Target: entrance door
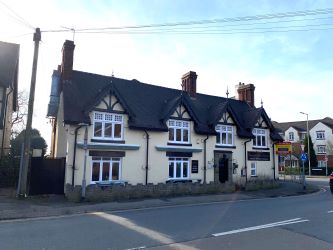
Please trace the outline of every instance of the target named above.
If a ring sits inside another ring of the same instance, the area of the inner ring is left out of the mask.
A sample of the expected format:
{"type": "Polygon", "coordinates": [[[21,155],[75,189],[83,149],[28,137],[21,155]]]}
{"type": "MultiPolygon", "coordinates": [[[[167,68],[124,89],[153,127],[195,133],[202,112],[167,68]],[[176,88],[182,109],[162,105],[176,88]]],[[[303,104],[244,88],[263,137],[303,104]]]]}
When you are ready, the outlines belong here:
{"type": "Polygon", "coordinates": [[[231,165],[232,153],[226,152],[227,153],[221,152],[215,152],[214,157],[215,168],[214,171],[214,182],[221,183],[223,183],[227,181],[231,181],[232,176],[231,165]]]}

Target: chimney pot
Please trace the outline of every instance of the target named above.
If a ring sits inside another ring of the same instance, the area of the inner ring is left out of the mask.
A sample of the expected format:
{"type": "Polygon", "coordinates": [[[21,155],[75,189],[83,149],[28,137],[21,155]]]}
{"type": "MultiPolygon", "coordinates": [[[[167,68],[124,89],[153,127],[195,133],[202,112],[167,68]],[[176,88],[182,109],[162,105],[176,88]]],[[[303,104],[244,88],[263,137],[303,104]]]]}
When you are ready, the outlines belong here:
{"type": "Polygon", "coordinates": [[[251,107],[254,107],[254,101],[255,103],[254,94],[255,86],[252,84],[246,84],[246,85],[243,83],[237,87],[238,96],[238,100],[242,101],[246,101],[251,107]]]}

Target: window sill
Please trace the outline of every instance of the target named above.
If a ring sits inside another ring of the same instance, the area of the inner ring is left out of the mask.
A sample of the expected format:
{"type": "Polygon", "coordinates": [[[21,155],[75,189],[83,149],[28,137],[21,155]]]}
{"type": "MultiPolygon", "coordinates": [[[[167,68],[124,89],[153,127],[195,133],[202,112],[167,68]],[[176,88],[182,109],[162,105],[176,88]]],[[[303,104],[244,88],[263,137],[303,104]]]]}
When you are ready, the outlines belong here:
{"type": "Polygon", "coordinates": [[[230,145],[231,146],[227,145],[222,145],[216,144],[215,147],[218,148],[229,148],[236,149],[236,146],[230,145]]]}
{"type": "Polygon", "coordinates": [[[174,146],[192,146],[192,144],[190,143],[185,143],[187,142],[182,143],[168,142],[167,145],[174,146]]]}
{"type": "Polygon", "coordinates": [[[116,140],[100,139],[91,139],[91,142],[95,142],[108,143],[112,143],[125,144],[125,140],[116,140]]]}
{"type": "Polygon", "coordinates": [[[270,150],[270,148],[264,147],[252,147],[253,150],[270,150]]]}
{"type": "Polygon", "coordinates": [[[255,175],[251,175],[250,177],[253,178],[251,177],[256,178],[259,176],[255,175]]]}

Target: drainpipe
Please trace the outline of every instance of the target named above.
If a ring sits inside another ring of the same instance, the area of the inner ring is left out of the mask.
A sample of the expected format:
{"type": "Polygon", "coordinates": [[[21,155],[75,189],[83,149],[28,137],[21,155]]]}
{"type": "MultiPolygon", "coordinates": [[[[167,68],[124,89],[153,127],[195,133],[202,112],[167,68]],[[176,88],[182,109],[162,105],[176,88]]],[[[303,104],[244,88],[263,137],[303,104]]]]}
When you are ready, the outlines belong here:
{"type": "Polygon", "coordinates": [[[6,125],[7,113],[8,103],[8,99],[9,95],[13,92],[13,90],[11,87],[10,90],[6,95],[6,104],[4,108],[4,111],[5,115],[4,113],[3,125],[4,123],[3,127],[2,142],[1,149],[1,153],[0,157],[2,160],[3,155],[4,141],[5,133],[6,125]]]}
{"type": "Polygon", "coordinates": [[[275,169],[276,165],[275,167],[275,156],[274,147],[276,143],[274,142],[273,141],[272,147],[273,161],[273,179],[276,180],[275,169]]]}
{"type": "Polygon", "coordinates": [[[206,169],[207,171],[206,162],[206,144],[209,137],[209,136],[208,134],[205,140],[204,138],[204,179],[203,183],[206,184],[206,169]]]}
{"type": "Polygon", "coordinates": [[[76,155],[77,139],[78,130],[83,126],[81,125],[80,125],[76,128],[75,129],[74,145],[73,156],[72,171],[72,186],[74,186],[74,182],[75,178],[74,180],[75,172],[75,167],[76,155]]]}
{"type": "Polygon", "coordinates": [[[148,133],[147,130],[144,130],[144,131],[146,135],[146,159],[145,174],[145,185],[149,184],[148,183],[148,171],[149,155],[149,140],[150,138],[148,133]]]}
{"type": "Polygon", "coordinates": [[[247,161],[246,157],[247,155],[246,144],[252,140],[253,139],[250,139],[244,142],[244,150],[245,164],[245,183],[247,183],[247,161]]]}

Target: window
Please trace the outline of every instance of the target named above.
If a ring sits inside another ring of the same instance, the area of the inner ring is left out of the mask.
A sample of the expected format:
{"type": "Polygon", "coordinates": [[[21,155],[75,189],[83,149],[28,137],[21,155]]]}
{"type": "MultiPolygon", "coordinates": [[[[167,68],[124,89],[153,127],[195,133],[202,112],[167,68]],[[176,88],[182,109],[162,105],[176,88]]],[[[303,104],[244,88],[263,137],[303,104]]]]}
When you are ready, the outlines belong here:
{"type": "Polygon", "coordinates": [[[190,127],[190,123],[187,121],[181,121],[173,120],[169,120],[169,142],[180,143],[189,143],[190,141],[190,133],[189,129],[190,127]]]}
{"type": "Polygon", "coordinates": [[[105,181],[120,180],[121,178],[121,158],[96,157],[92,157],[92,169],[91,182],[94,183],[100,181],[105,181]]]}
{"type": "Polygon", "coordinates": [[[258,147],[260,147],[265,148],[267,144],[266,141],[266,131],[263,129],[258,129],[254,128],[253,130],[253,134],[255,137],[253,140],[253,146],[258,147]]]}
{"type": "Polygon", "coordinates": [[[301,140],[305,140],[306,133],[300,133],[300,138],[301,140]]]}
{"type": "Polygon", "coordinates": [[[110,140],[121,140],[123,136],[122,137],[123,131],[123,117],[122,115],[106,113],[96,112],[94,114],[94,138],[110,140]]]}
{"type": "Polygon", "coordinates": [[[217,133],[218,133],[216,137],[216,144],[221,145],[233,145],[233,128],[232,126],[218,125],[217,124],[216,128],[215,128],[217,133]]]}
{"type": "Polygon", "coordinates": [[[189,178],[189,162],[188,158],[169,158],[169,179],[185,179],[189,178]]]}
{"type": "Polygon", "coordinates": [[[318,161],[318,168],[326,168],[327,163],[325,162],[327,161],[318,161]]]}
{"type": "Polygon", "coordinates": [[[325,138],[325,131],[316,131],[316,139],[319,140],[324,140],[325,138]]]}
{"type": "Polygon", "coordinates": [[[289,132],[289,141],[294,141],[294,132],[289,132]]]}
{"type": "Polygon", "coordinates": [[[257,174],[256,163],[255,162],[251,162],[251,176],[257,176],[257,174]]]}
{"type": "Polygon", "coordinates": [[[326,154],[326,146],[324,145],[318,145],[317,148],[317,153],[320,154],[326,154]]]}

